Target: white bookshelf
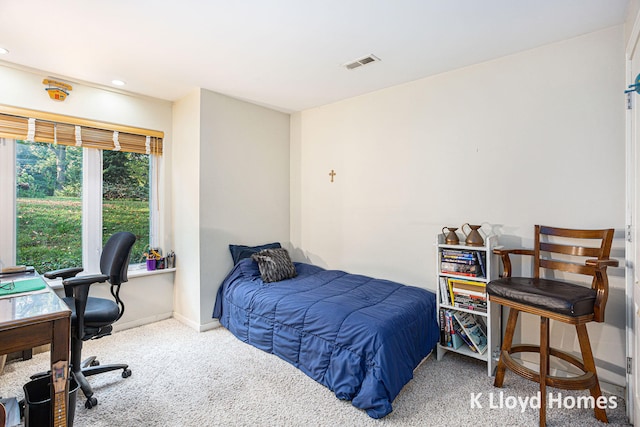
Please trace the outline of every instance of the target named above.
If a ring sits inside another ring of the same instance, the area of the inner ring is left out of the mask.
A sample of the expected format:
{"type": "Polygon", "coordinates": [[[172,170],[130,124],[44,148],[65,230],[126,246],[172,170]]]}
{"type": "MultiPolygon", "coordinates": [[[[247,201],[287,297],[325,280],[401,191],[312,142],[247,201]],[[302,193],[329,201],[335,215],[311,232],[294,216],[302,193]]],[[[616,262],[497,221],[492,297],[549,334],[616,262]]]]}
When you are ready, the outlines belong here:
{"type": "Polygon", "coordinates": [[[444,235],[439,234],[436,240],[437,301],[438,315],[438,322],[440,322],[440,308],[454,312],[454,311],[471,313],[482,318],[486,324],[487,348],[484,353],[480,354],[471,350],[467,345],[463,345],[456,349],[438,343],[436,356],[439,361],[449,352],[454,352],[485,361],[487,365],[487,372],[489,376],[494,375],[501,344],[501,326],[500,305],[487,301],[487,312],[451,306],[448,300],[444,302],[440,290],[440,277],[453,278],[476,282],[485,287],[490,280],[498,277],[497,269],[498,265],[497,258],[492,252],[497,246],[497,236],[489,236],[484,239],[484,246],[469,246],[462,243],[454,245],[444,243],[444,235]],[[443,249],[450,249],[466,251],[476,251],[484,256],[485,275],[476,277],[442,272],[441,266],[443,249]]]}

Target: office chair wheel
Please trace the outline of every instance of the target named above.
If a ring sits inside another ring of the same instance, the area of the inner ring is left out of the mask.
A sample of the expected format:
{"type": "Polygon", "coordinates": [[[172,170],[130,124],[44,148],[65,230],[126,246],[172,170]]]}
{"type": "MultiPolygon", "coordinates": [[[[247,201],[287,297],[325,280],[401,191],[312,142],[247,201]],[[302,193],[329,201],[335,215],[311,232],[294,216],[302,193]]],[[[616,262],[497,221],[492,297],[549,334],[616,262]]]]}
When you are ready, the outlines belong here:
{"type": "Polygon", "coordinates": [[[122,378],[127,378],[131,376],[132,374],[131,370],[129,369],[124,369],[122,373],[122,378]]]}
{"type": "Polygon", "coordinates": [[[90,409],[95,406],[97,405],[97,398],[93,397],[90,398],[89,397],[85,403],[85,407],[86,409],[90,409]]]}

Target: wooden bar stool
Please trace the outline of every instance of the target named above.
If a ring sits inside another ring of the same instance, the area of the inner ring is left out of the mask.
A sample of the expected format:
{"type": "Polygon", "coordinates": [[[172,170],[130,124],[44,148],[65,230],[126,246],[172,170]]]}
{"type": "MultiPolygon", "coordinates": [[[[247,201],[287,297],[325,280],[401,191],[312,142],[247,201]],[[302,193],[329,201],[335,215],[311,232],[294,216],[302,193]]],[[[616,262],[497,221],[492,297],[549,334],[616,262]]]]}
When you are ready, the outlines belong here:
{"type": "MultiPolygon", "coordinates": [[[[603,322],[608,292],[608,280],[606,270],[608,266],[618,266],[618,261],[609,259],[614,229],[592,230],[578,230],[548,227],[536,225],[534,249],[495,249],[494,252],[502,257],[504,269],[502,278],[490,282],[486,287],[490,300],[509,308],[509,315],[494,383],[494,387],[502,387],[506,368],[521,376],[540,384],[540,426],[546,426],[546,386],[569,390],[589,389],[592,397],[597,400],[601,393],[586,325],[589,321],[603,322]],[[549,319],[575,325],[582,356],[582,360],[570,354],[550,347],[549,340],[549,319]],[[540,316],[540,345],[511,345],[520,311],[540,316]],[[534,256],[534,277],[512,277],[510,255],[523,255],[534,256]],[[584,373],[571,377],[550,376],[550,355],[559,358],[579,368],[584,373]],[[543,278],[540,273],[545,270],[591,276],[591,287],[584,286],[553,278],[543,278]],[[540,366],[537,372],[524,366],[513,359],[511,353],[530,352],[539,353],[540,366]]],[[[603,422],[608,422],[605,410],[594,405],[595,418],[603,422]]]]}

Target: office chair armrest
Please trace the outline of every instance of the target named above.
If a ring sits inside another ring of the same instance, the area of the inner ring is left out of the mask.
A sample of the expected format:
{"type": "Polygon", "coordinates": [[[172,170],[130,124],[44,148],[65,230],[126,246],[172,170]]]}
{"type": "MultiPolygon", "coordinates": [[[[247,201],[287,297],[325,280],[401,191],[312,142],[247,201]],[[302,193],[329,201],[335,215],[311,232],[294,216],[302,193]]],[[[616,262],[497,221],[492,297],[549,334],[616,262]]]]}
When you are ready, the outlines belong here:
{"type": "Polygon", "coordinates": [[[494,254],[501,256],[503,264],[503,272],[501,277],[511,277],[512,269],[510,257],[511,254],[516,255],[521,255],[534,256],[535,254],[534,250],[530,249],[511,249],[497,248],[493,250],[494,254]]]}
{"type": "Polygon", "coordinates": [[[108,280],[109,276],[101,274],[97,274],[95,275],[90,275],[68,278],[70,279],[63,280],[63,284],[66,288],[67,286],[72,287],[80,286],[85,285],[90,285],[94,283],[102,283],[108,280]]]}
{"type": "Polygon", "coordinates": [[[102,283],[108,280],[108,276],[100,274],[68,278],[70,279],[63,280],[65,295],[73,298],[75,306],[76,322],[76,328],[71,333],[75,333],[78,339],[82,340],[84,335],[84,318],[90,285],[96,283],[102,283]]]}
{"type": "Polygon", "coordinates": [[[59,278],[66,279],[74,277],[79,273],[83,271],[83,268],[79,267],[75,267],[71,268],[67,268],[50,271],[43,274],[48,279],[55,279],[59,278]]]}
{"type": "MultiPolygon", "coordinates": [[[[84,270],[80,267],[73,267],[71,268],[67,268],[50,271],[45,273],[44,276],[48,279],[56,279],[60,278],[64,280],[74,277],[78,274],[84,270]]],[[[73,295],[71,288],[65,287],[65,297],[72,297],[73,295]]]]}

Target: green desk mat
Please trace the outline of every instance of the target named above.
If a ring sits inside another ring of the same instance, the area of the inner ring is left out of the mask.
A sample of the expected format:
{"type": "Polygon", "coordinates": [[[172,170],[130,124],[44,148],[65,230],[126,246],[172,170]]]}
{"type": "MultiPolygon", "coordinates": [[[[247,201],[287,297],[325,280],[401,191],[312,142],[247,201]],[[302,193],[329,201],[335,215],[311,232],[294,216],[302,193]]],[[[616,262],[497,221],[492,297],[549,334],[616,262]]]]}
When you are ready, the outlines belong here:
{"type": "Polygon", "coordinates": [[[21,293],[44,289],[45,285],[44,281],[39,277],[28,279],[19,279],[14,281],[4,278],[0,282],[0,296],[12,294],[21,293]],[[13,289],[4,289],[3,287],[13,282],[14,284],[13,289]]]}

